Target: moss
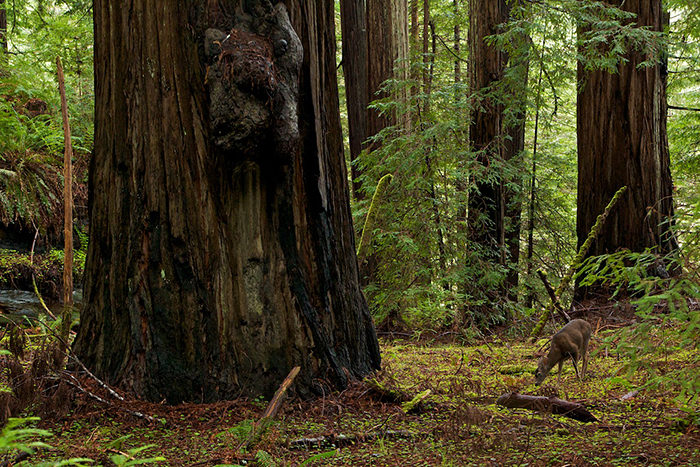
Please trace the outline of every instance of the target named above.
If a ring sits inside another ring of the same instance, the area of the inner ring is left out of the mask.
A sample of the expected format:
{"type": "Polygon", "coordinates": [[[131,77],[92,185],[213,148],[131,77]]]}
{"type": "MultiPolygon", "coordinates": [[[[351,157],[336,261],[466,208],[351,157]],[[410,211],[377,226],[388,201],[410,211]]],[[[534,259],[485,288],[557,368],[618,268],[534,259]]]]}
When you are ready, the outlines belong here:
{"type": "MultiPolygon", "coordinates": [[[[41,294],[49,298],[58,298],[60,294],[62,281],[63,255],[63,250],[52,250],[45,254],[35,254],[32,260],[29,254],[18,252],[14,250],[0,249],[0,288],[10,289],[33,290],[32,275],[34,275],[38,287],[41,294]]],[[[78,283],[82,280],[84,261],[74,261],[74,274],[75,282],[78,283]]]]}

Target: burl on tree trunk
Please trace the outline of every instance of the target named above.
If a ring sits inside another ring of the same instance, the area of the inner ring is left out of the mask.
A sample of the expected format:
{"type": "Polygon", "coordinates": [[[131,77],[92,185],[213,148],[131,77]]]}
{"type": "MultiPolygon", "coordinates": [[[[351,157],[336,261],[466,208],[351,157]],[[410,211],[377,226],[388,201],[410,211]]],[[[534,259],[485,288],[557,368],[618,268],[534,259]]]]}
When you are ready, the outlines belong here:
{"type": "Polygon", "coordinates": [[[380,365],[379,350],[371,318],[359,285],[341,137],[335,69],[334,4],[321,0],[295,0],[274,5],[266,0],[171,2],[136,0],[129,9],[112,7],[107,0],[94,1],[96,89],[95,151],[90,172],[90,242],[86,266],[85,303],[75,347],[80,358],[99,376],[152,400],[203,401],[247,395],[271,395],[293,366],[302,367],[294,384],[301,395],[320,391],[320,385],[344,386],[350,377],[361,377],[380,365]]]}

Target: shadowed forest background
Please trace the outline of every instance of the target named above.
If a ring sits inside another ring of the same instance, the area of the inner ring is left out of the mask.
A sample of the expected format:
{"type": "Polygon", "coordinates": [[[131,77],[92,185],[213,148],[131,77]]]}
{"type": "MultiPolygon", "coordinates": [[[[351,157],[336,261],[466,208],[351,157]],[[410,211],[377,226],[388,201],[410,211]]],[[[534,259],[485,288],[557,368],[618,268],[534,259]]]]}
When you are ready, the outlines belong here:
{"type": "Polygon", "coordinates": [[[231,1],[169,5],[143,0],[127,8],[102,0],[0,0],[0,310],[3,323],[2,452],[8,462],[87,458],[108,466],[150,461],[171,465],[280,465],[308,463],[397,465],[413,458],[417,465],[626,464],[681,465],[699,462],[700,193],[700,6],[690,0],[612,2],[495,0],[231,1]],[[579,382],[567,361],[562,383],[534,388],[533,373],[552,333],[574,317],[588,320],[593,330],[588,377],[579,382]],[[64,134],[55,58],[62,60],[71,140],[75,306],[65,303],[64,270],[64,134]],[[498,395],[520,393],[580,401],[598,417],[595,424],[497,407],[498,395]],[[291,369],[298,366],[293,403],[259,415],[291,369]],[[49,434],[61,434],[26,461],[14,451],[49,434]],[[126,396],[111,397],[105,381],[126,396]]]}

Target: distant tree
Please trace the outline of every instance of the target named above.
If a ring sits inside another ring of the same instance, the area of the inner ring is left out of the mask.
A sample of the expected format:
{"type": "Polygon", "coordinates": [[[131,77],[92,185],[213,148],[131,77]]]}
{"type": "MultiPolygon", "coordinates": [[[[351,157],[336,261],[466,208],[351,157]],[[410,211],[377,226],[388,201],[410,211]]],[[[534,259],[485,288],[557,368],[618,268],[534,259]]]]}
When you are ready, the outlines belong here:
{"type": "MultiPolygon", "coordinates": [[[[627,184],[628,190],[609,216],[588,255],[599,255],[625,248],[637,253],[651,247],[661,255],[674,251],[678,247],[672,228],[674,211],[672,183],[667,135],[666,66],[664,56],[655,56],[652,52],[632,51],[627,54],[614,72],[587,69],[584,63],[578,65],[578,80],[581,86],[577,103],[578,170],[577,233],[579,247],[585,241],[593,224],[617,190],[627,184]],[[642,62],[659,60],[652,66],[642,66],[642,62]]],[[[636,14],[634,21],[638,26],[661,32],[668,23],[668,15],[664,12],[661,0],[629,0],[618,3],[621,9],[636,14]]]]}
{"type": "Polygon", "coordinates": [[[95,152],[90,171],[90,241],[85,273],[85,302],[75,346],[76,353],[96,374],[151,400],[212,400],[243,395],[271,394],[294,365],[303,367],[296,382],[299,393],[320,392],[319,380],[342,388],[350,377],[360,377],[379,367],[380,357],[376,336],[359,283],[338,107],[333,2],[321,0],[293,0],[273,6],[268,0],[171,2],[136,0],[125,10],[106,0],[94,1],[96,90],[95,152]]]}
{"type": "MultiPolygon", "coordinates": [[[[520,200],[509,186],[511,181],[507,165],[523,150],[524,136],[523,114],[519,116],[520,122],[514,119],[516,104],[513,100],[509,111],[504,104],[508,91],[504,80],[510,56],[504,49],[488,42],[487,37],[496,35],[503,31],[500,27],[509,20],[512,4],[504,0],[472,0],[470,4],[470,26],[469,31],[471,88],[477,97],[469,131],[471,147],[476,153],[477,164],[473,176],[473,188],[469,195],[468,208],[468,233],[474,247],[479,247],[481,258],[491,263],[505,266],[512,262],[517,263],[519,251],[520,215],[520,200]]],[[[508,292],[517,285],[517,268],[511,268],[501,289],[508,292]]]]}
{"type": "Polygon", "coordinates": [[[5,53],[7,50],[7,37],[6,39],[7,31],[7,12],[5,2],[5,0],[0,0],[0,52],[5,53]]]}
{"type": "MultiPolygon", "coordinates": [[[[370,99],[368,81],[368,45],[366,0],[340,0],[341,14],[342,48],[343,57],[342,61],[345,82],[349,137],[350,160],[354,162],[361,152],[369,135],[367,126],[368,108],[370,99]]],[[[361,186],[359,179],[361,172],[357,164],[353,163],[351,168],[353,196],[357,199],[362,199],[361,186]]],[[[381,57],[388,56],[382,53],[381,57]]]]}
{"type": "Polygon", "coordinates": [[[362,171],[355,162],[371,136],[396,123],[396,115],[390,112],[383,113],[367,107],[372,100],[388,97],[388,93],[381,91],[385,81],[404,75],[402,68],[408,56],[408,12],[406,0],[341,0],[340,6],[343,41],[343,61],[347,101],[350,152],[352,164],[353,192],[355,199],[363,199],[364,195],[361,189],[360,178],[362,171]],[[401,75],[395,76],[395,71],[401,75]]]}

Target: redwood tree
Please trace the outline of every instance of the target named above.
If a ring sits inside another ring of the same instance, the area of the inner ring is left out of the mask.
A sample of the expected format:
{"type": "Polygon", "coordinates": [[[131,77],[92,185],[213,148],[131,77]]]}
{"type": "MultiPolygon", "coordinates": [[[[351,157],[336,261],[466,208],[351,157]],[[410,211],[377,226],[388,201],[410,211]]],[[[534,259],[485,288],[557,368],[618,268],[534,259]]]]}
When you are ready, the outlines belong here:
{"type": "Polygon", "coordinates": [[[94,1],[96,90],[95,151],[90,170],[90,243],[86,265],[85,303],[74,351],[99,376],[152,400],[211,400],[245,395],[270,394],[294,365],[303,367],[296,381],[299,393],[313,393],[325,382],[342,388],[350,377],[361,377],[379,366],[379,349],[368,309],[359,288],[338,108],[333,2],[326,0],[294,0],[273,6],[268,0],[166,2],[158,0],[135,0],[125,9],[105,0],[94,1]]]}
{"type": "MultiPolygon", "coordinates": [[[[619,188],[627,184],[628,190],[607,219],[588,256],[614,252],[623,248],[638,252],[650,247],[665,255],[678,247],[671,229],[673,214],[673,191],[666,126],[667,107],[666,96],[666,71],[664,63],[649,67],[637,67],[644,61],[657,58],[636,51],[625,56],[627,61],[619,65],[615,73],[587,70],[582,62],[578,67],[578,80],[581,86],[577,104],[578,169],[577,232],[579,246],[583,243],[596,219],[619,188]]],[[[663,9],[661,0],[628,0],[619,4],[622,9],[637,14],[635,21],[639,26],[647,26],[654,31],[663,31],[668,18],[663,9]]]]}
{"type": "MultiPolygon", "coordinates": [[[[343,69],[345,82],[348,122],[350,160],[355,161],[361,152],[368,137],[367,118],[368,107],[370,100],[368,82],[368,39],[366,5],[365,0],[340,0],[342,37],[343,69]]],[[[362,199],[361,184],[358,179],[361,174],[359,167],[353,163],[351,169],[353,194],[356,199],[362,199]]]]}
{"type": "MultiPolygon", "coordinates": [[[[517,263],[519,252],[520,202],[515,191],[505,187],[512,182],[507,174],[506,165],[522,152],[524,141],[523,113],[515,107],[523,104],[517,97],[509,116],[503,103],[507,93],[514,91],[504,81],[509,59],[508,54],[497,46],[486,43],[486,38],[501,33],[499,27],[508,21],[512,3],[505,0],[474,0],[469,3],[470,25],[469,31],[471,88],[477,96],[469,130],[472,150],[476,152],[477,165],[473,175],[474,189],[469,193],[468,210],[469,236],[474,245],[481,249],[482,258],[498,264],[505,265],[513,261],[517,263]]],[[[508,272],[504,287],[509,289],[517,285],[517,267],[508,272]]],[[[524,70],[521,74],[526,80],[527,72],[526,62],[513,63],[509,66],[518,66],[524,70]]]]}
{"type": "MultiPolygon", "coordinates": [[[[389,96],[380,90],[385,81],[395,77],[395,71],[400,71],[399,78],[407,78],[405,61],[408,57],[408,12],[406,0],[340,0],[340,6],[343,41],[343,65],[347,98],[350,156],[353,163],[365,147],[368,139],[390,125],[397,123],[396,116],[389,113],[382,114],[378,111],[368,108],[369,102],[389,96]]],[[[353,192],[355,199],[364,199],[359,180],[362,172],[357,165],[352,164],[353,192]]],[[[397,98],[405,99],[407,92],[403,91],[397,98]]]]}

